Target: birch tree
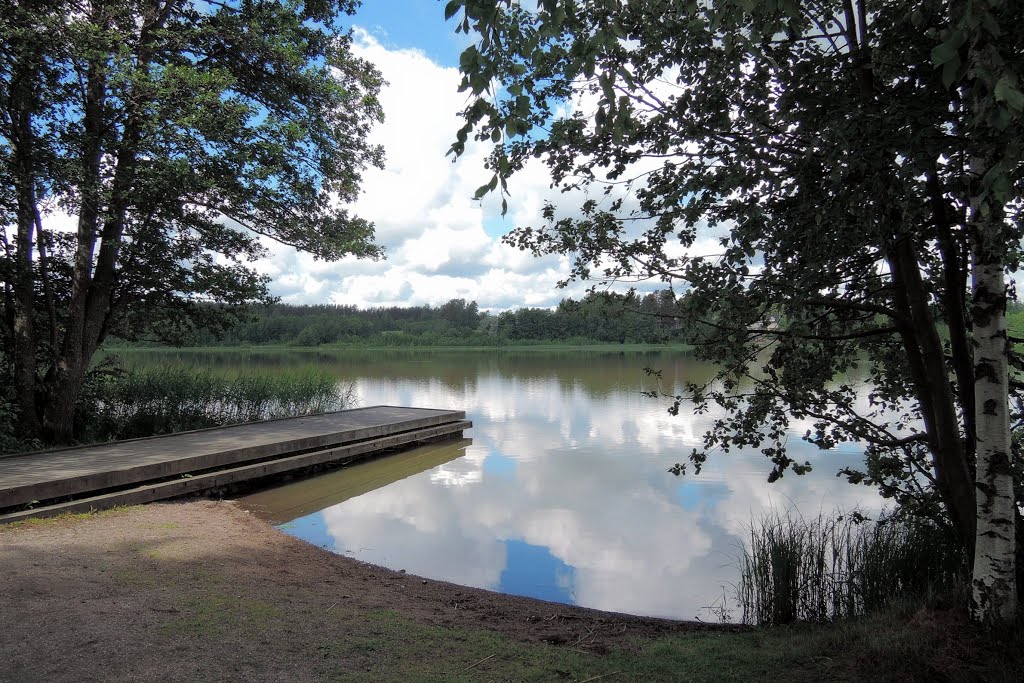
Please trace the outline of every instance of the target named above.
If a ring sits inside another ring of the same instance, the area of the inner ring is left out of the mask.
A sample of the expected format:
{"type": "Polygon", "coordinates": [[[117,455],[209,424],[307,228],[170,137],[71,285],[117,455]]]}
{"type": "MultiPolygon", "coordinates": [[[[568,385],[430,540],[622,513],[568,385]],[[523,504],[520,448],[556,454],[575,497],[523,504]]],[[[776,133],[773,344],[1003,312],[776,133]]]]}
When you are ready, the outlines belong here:
{"type": "Polygon", "coordinates": [[[875,485],[907,512],[945,520],[974,560],[974,615],[983,622],[1006,623],[1014,614],[1015,503],[1009,433],[1010,364],[1016,360],[1005,333],[1006,271],[1016,271],[1020,251],[1022,95],[1024,6],[1006,1],[730,0],[711,3],[677,0],[541,0],[535,10],[508,0],[451,0],[445,13],[477,41],[461,55],[462,87],[470,97],[451,152],[459,155],[471,136],[494,143],[489,179],[476,193],[509,192],[508,178],[532,163],[545,163],[555,186],[584,197],[578,206],[551,203],[533,225],[518,226],[505,240],[525,250],[572,256],[572,278],[603,282],[654,278],[687,289],[681,314],[691,325],[701,354],[721,367],[716,379],[672,398],[670,411],[719,404],[724,414],[676,471],[699,470],[711,451],[758,447],[770,461],[769,480],[810,469],[786,449],[786,429],[795,419],[813,422],[804,438],[825,449],[850,440],[865,444],[865,467],[841,472],[852,481],[875,485]],[[860,389],[845,377],[866,372],[867,386],[860,389]],[[712,238],[714,254],[697,251],[712,238]]]}
{"type": "MultiPolygon", "coordinates": [[[[975,398],[977,447],[976,478],[977,529],[972,578],[972,611],[976,620],[998,624],[1010,624],[1016,616],[1018,606],[1015,546],[1019,512],[1014,490],[1010,426],[1010,347],[1006,326],[1007,288],[1004,276],[1014,241],[1019,247],[1020,235],[1008,229],[1006,209],[1019,201],[1019,174],[1013,172],[1021,159],[1021,126],[1024,98],[1019,88],[1021,44],[1001,39],[1006,18],[999,3],[966,3],[954,3],[950,8],[950,28],[945,41],[933,51],[933,60],[952,73],[966,70],[961,94],[968,105],[964,134],[992,140],[968,161],[971,178],[969,214],[975,359],[975,398]],[[966,59],[961,59],[962,48],[953,53],[947,48],[966,46],[966,59]],[[1003,52],[1016,50],[1008,64],[1003,52]]],[[[945,78],[951,85],[956,77],[945,78]]]]}

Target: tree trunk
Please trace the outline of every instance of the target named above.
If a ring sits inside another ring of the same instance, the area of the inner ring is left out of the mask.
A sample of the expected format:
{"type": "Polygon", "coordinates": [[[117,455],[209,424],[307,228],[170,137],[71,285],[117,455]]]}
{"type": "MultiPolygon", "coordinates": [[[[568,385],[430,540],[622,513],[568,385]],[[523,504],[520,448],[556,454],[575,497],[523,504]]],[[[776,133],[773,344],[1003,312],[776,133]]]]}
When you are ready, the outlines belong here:
{"type": "Polygon", "coordinates": [[[1015,500],[1012,474],[1008,392],[1008,341],[1006,333],[1006,286],[1003,274],[1004,232],[991,217],[975,228],[976,234],[972,265],[974,335],[975,341],[975,386],[977,441],[976,491],[977,509],[977,528],[973,572],[972,614],[976,621],[996,625],[1010,624],[1015,618],[1017,609],[1015,562],[1015,500]]]}
{"type": "MultiPolygon", "coordinates": [[[[99,55],[88,62],[78,75],[84,80],[83,123],[84,137],[80,159],[82,178],[75,256],[71,282],[71,294],[59,349],[45,379],[46,401],[42,416],[42,428],[47,440],[56,443],[71,443],[74,438],[74,407],[95,346],[90,340],[89,301],[93,291],[96,246],[100,235],[101,214],[103,206],[103,158],[111,153],[104,145],[108,124],[104,118],[108,87],[105,64],[99,55]]],[[[110,18],[104,3],[93,4],[90,20],[96,25],[105,29],[110,28],[110,18]]]]}
{"type": "MultiPolygon", "coordinates": [[[[1004,205],[1016,195],[1000,188],[995,178],[988,178],[994,171],[1012,178],[1012,171],[999,169],[1012,160],[1010,130],[1003,131],[987,124],[993,106],[998,106],[996,78],[1005,62],[989,30],[979,30],[968,38],[966,92],[970,118],[965,130],[969,138],[966,151],[971,179],[969,190],[972,289],[972,315],[974,327],[975,365],[977,534],[973,568],[971,609],[973,620],[992,626],[1009,626],[1017,617],[1016,564],[1016,502],[1012,461],[1009,395],[1009,343],[1006,327],[1007,287],[1004,275],[1010,238],[1004,205]]],[[[961,6],[965,22],[970,6],[961,6]]]]}
{"type": "Polygon", "coordinates": [[[74,411],[91,356],[87,357],[78,354],[72,357],[62,356],[55,367],[48,385],[47,399],[43,419],[43,426],[48,442],[55,444],[65,444],[74,442],[74,411]]]}
{"type": "Polygon", "coordinates": [[[968,250],[966,244],[954,236],[952,227],[957,220],[940,184],[938,170],[934,168],[927,178],[927,185],[935,223],[942,266],[943,292],[940,298],[946,317],[949,333],[951,359],[957,382],[957,397],[959,401],[964,424],[964,456],[970,476],[974,478],[976,428],[975,424],[976,408],[974,400],[975,385],[973,352],[968,327],[968,312],[966,303],[968,250]]]}
{"type": "Polygon", "coordinates": [[[13,347],[14,382],[19,412],[20,434],[31,439],[38,435],[39,427],[36,409],[36,347],[33,323],[34,313],[33,309],[34,289],[32,260],[34,219],[22,220],[23,215],[33,216],[34,206],[23,206],[32,199],[32,190],[24,191],[18,187],[18,233],[16,237],[16,282],[14,286],[13,347]]]}
{"type": "Polygon", "coordinates": [[[31,68],[20,64],[12,81],[10,104],[12,133],[11,138],[15,175],[14,179],[17,207],[17,233],[15,237],[15,255],[13,295],[13,318],[12,322],[14,382],[19,410],[20,434],[25,437],[35,438],[39,430],[36,406],[37,373],[34,322],[34,300],[35,294],[33,256],[35,217],[37,212],[35,183],[34,136],[31,111],[35,104],[31,68]]]}
{"type": "MultiPolygon", "coordinates": [[[[73,411],[92,357],[105,337],[109,322],[118,275],[119,258],[133,189],[140,142],[143,135],[139,109],[129,106],[120,140],[105,151],[103,147],[106,126],[103,118],[108,86],[102,61],[93,61],[85,72],[87,84],[83,124],[87,134],[82,163],[85,178],[78,230],[78,246],[72,283],[72,293],[61,352],[47,377],[47,400],[43,416],[43,427],[48,437],[57,442],[70,442],[73,438],[73,411]],[[101,218],[102,160],[105,154],[115,159],[106,207],[101,218]],[[100,250],[96,254],[97,236],[100,250]]],[[[135,57],[140,70],[148,70],[152,57],[152,44],[169,15],[173,3],[150,3],[140,31],[135,57]]],[[[145,78],[132,83],[127,101],[140,105],[150,99],[145,78]]],[[[106,25],[109,20],[102,4],[96,7],[93,21],[98,25],[106,25]]]]}
{"type": "Polygon", "coordinates": [[[967,462],[960,424],[940,338],[928,306],[928,295],[921,278],[920,266],[912,238],[906,234],[897,236],[888,250],[887,260],[893,276],[894,292],[893,303],[898,315],[894,322],[900,334],[925,427],[939,494],[961,542],[969,555],[976,536],[976,507],[973,482],[967,462]]]}

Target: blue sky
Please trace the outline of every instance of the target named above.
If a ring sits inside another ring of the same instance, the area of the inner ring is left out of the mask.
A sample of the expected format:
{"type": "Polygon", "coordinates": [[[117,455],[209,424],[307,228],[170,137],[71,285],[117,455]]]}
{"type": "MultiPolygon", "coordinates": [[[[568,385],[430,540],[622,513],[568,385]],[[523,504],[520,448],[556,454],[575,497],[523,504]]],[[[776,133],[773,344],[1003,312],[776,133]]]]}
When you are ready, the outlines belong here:
{"type": "Polygon", "coordinates": [[[455,297],[476,301],[482,309],[496,311],[523,306],[554,307],[563,297],[583,295],[584,285],[560,291],[555,284],[565,277],[569,265],[564,257],[534,258],[500,243],[501,236],[517,225],[534,224],[550,191],[547,171],[539,165],[518,175],[510,185],[509,212],[504,218],[499,210],[500,198],[472,199],[475,189],[490,177],[483,164],[488,148],[471,144],[457,162],[446,154],[461,123],[459,112],[466,106],[466,95],[459,92],[458,57],[472,38],[455,32],[455,23],[443,20],[444,4],[436,0],[368,0],[350,20],[356,53],[377,65],[388,83],[380,96],[387,120],[372,132],[373,141],[385,146],[386,169],[367,169],[360,198],[351,209],[375,223],[377,241],[386,248],[387,259],[376,263],[350,259],[328,264],[266,240],[271,255],[256,266],[271,278],[271,292],[290,303],[330,303],[375,306],[439,305],[455,297]]]}
{"type": "Polygon", "coordinates": [[[385,47],[390,49],[413,48],[420,50],[434,62],[444,66],[457,66],[460,53],[469,43],[469,37],[454,32],[455,21],[444,22],[444,3],[437,0],[365,0],[351,22],[366,30],[385,47]]]}

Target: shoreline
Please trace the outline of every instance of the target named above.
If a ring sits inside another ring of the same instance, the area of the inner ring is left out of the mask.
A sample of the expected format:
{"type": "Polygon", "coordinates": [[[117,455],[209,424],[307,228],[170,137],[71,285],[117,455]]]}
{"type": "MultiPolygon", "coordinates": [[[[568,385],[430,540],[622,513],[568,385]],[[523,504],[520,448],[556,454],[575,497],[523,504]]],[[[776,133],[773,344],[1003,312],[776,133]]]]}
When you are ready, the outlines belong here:
{"type": "Polygon", "coordinates": [[[459,586],[387,569],[332,553],[282,533],[232,501],[196,500],[163,503],[0,526],[0,607],[8,626],[0,640],[0,682],[123,681],[509,681],[711,681],[1016,680],[1024,663],[1020,637],[996,638],[971,626],[962,610],[904,605],[846,623],[756,628],[629,616],[459,586]]]}
{"type": "MultiPolygon", "coordinates": [[[[190,500],[116,509],[103,512],[16,523],[0,527],[0,562],[6,576],[0,587],[0,610],[16,629],[20,644],[4,638],[0,658],[8,663],[0,680],[148,679],[153,671],[180,664],[182,645],[201,635],[204,642],[195,652],[195,667],[209,666],[211,657],[220,660],[212,679],[231,680],[235,675],[219,666],[240,666],[239,657],[264,661],[254,680],[277,680],[278,665],[286,662],[291,680],[318,679],[321,662],[310,662],[308,644],[322,641],[336,619],[390,619],[395,614],[421,627],[480,632],[517,644],[570,647],[572,654],[588,659],[615,649],[631,649],[633,641],[691,632],[737,632],[748,628],[631,616],[469,588],[387,569],[335,554],[284,534],[231,501],[190,500]],[[227,632],[233,629],[279,630],[282,621],[291,637],[264,653],[259,638],[243,647],[227,632]],[[113,673],[101,653],[124,653],[113,673]]],[[[211,681],[208,669],[200,677],[211,681]]]]}

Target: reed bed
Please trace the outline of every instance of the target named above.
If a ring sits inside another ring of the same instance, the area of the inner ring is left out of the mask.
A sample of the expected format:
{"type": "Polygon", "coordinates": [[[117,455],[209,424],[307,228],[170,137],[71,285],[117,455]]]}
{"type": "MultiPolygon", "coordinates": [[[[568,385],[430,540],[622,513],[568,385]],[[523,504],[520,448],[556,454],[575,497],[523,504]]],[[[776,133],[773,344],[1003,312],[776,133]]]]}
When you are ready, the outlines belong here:
{"type": "Polygon", "coordinates": [[[878,521],[866,520],[857,513],[805,518],[793,510],[768,512],[751,524],[748,541],[742,548],[738,597],[745,624],[780,624],[801,621],[823,622],[859,616],[882,608],[898,600],[929,601],[935,597],[963,590],[967,575],[966,561],[961,548],[946,530],[927,520],[904,517],[884,517],[878,521]]]}
{"type": "Polygon", "coordinates": [[[84,415],[77,422],[85,427],[82,440],[92,441],[131,438],[253,421],[318,413],[348,408],[354,405],[354,387],[341,385],[329,374],[310,370],[290,373],[247,373],[228,375],[208,370],[169,365],[110,373],[93,390],[93,399],[83,406],[84,415]]]}

